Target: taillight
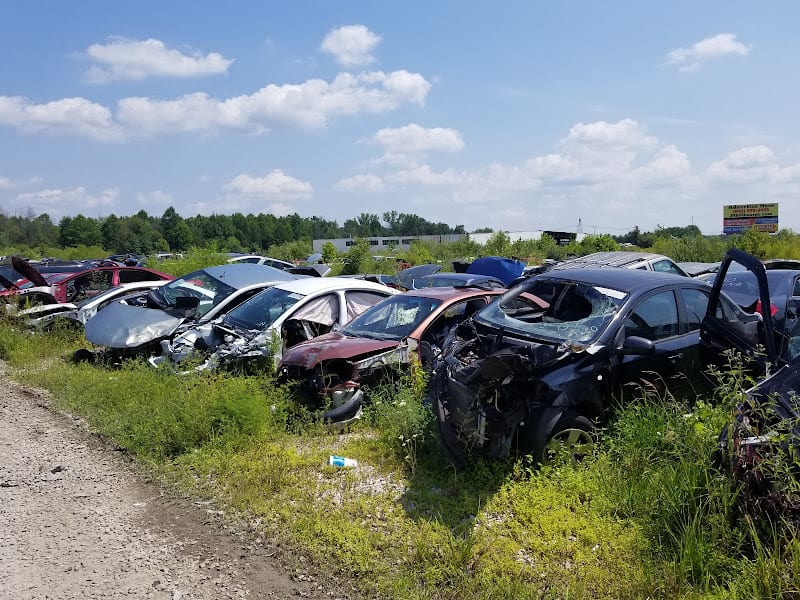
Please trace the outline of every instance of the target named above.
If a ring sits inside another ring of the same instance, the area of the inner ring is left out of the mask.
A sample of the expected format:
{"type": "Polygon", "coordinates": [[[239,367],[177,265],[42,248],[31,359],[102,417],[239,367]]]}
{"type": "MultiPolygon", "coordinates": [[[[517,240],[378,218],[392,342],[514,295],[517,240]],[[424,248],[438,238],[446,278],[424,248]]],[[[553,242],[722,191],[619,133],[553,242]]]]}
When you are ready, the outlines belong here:
{"type": "MultiPolygon", "coordinates": [[[[755,312],[761,313],[763,317],[764,313],[762,309],[762,305],[760,300],[758,300],[755,307],[755,312]]],[[[770,312],[771,316],[776,316],[774,315],[778,312],[778,308],[773,304],[770,304],[770,312]]]]}

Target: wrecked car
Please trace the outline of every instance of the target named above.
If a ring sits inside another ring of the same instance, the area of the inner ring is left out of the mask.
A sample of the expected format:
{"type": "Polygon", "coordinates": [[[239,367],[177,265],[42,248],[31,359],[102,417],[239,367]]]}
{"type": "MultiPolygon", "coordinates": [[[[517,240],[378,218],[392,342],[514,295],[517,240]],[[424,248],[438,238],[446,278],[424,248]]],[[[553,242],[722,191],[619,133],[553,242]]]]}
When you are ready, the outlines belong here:
{"type": "MultiPolygon", "coordinates": [[[[574,458],[592,451],[595,424],[607,417],[613,398],[622,398],[627,383],[652,382],[676,394],[689,393],[695,381],[701,383],[700,327],[707,310],[712,289],[707,283],[679,275],[634,269],[585,269],[553,270],[520,283],[453,331],[440,359],[436,362],[431,381],[431,395],[443,444],[453,463],[462,466],[471,455],[498,457],[526,453],[543,462],[562,447],[574,458]]],[[[726,296],[719,296],[720,309],[753,334],[759,325],[759,316],[746,314],[726,296]]]]}
{"type": "Polygon", "coordinates": [[[113,302],[85,323],[85,334],[87,340],[115,356],[160,353],[162,340],[169,338],[185,323],[207,322],[216,318],[261,291],[277,283],[295,280],[296,276],[268,266],[244,263],[215,266],[197,270],[149,292],[113,302]]]}
{"type": "Polygon", "coordinates": [[[415,355],[424,367],[431,363],[451,328],[484,307],[505,290],[500,289],[432,287],[403,293],[383,301],[363,313],[341,329],[293,347],[285,352],[278,368],[279,377],[284,380],[298,382],[317,404],[332,406],[324,415],[326,421],[339,423],[351,421],[360,415],[365,397],[363,388],[382,381],[392,374],[392,370],[407,368],[415,355]]]}
{"type": "Polygon", "coordinates": [[[161,355],[150,359],[150,365],[183,363],[191,359],[200,360],[196,370],[204,370],[222,367],[233,370],[245,368],[259,368],[276,364],[283,349],[330,331],[335,326],[340,326],[380,301],[399,292],[381,284],[356,279],[332,277],[318,278],[311,277],[277,284],[250,298],[218,319],[198,324],[163,342],[161,355]]]}
{"type": "Polygon", "coordinates": [[[796,271],[783,269],[767,270],[761,260],[734,248],[727,253],[714,286],[709,312],[703,322],[703,335],[708,346],[732,346],[746,359],[742,366],[757,383],[748,390],[737,390],[743,397],[735,406],[732,421],[721,432],[719,440],[719,457],[724,457],[734,477],[743,484],[746,499],[771,511],[797,519],[800,515],[800,503],[795,494],[787,494],[787,485],[796,489],[800,474],[800,400],[800,358],[796,352],[800,334],[794,326],[797,320],[797,306],[796,271]],[[760,305],[756,313],[762,322],[755,336],[738,335],[719,314],[711,310],[719,294],[730,287],[731,277],[740,282],[742,274],[747,274],[743,281],[756,285],[745,290],[736,285],[739,302],[753,300],[753,306],[760,305]],[[773,274],[782,272],[783,276],[776,278],[773,274]],[[770,305],[770,310],[759,309],[770,305]]]}
{"type": "Polygon", "coordinates": [[[138,281],[166,281],[174,279],[172,275],[141,267],[130,267],[119,265],[85,266],[77,271],[39,273],[34,265],[17,257],[12,257],[12,263],[15,270],[28,280],[23,282],[17,281],[14,289],[0,292],[0,296],[5,295],[20,308],[30,305],[78,302],[121,284],[138,281]]]}
{"type": "Polygon", "coordinates": [[[32,330],[42,331],[59,327],[72,326],[81,327],[100,310],[116,300],[139,295],[168,283],[168,279],[158,281],[145,281],[126,283],[113,287],[94,296],[90,296],[76,303],[48,304],[34,306],[20,311],[16,314],[17,318],[23,320],[26,327],[32,330]]]}

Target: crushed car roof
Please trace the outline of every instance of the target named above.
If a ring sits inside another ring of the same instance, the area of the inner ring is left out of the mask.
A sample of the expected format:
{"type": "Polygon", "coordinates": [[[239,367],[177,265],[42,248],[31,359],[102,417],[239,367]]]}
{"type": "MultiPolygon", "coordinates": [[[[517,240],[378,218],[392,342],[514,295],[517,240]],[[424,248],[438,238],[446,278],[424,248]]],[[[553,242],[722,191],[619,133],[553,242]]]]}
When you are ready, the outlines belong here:
{"type": "Polygon", "coordinates": [[[238,289],[267,281],[291,281],[296,279],[295,276],[282,270],[270,266],[247,263],[219,265],[202,269],[207,273],[213,277],[222,281],[234,288],[238,289]]]}

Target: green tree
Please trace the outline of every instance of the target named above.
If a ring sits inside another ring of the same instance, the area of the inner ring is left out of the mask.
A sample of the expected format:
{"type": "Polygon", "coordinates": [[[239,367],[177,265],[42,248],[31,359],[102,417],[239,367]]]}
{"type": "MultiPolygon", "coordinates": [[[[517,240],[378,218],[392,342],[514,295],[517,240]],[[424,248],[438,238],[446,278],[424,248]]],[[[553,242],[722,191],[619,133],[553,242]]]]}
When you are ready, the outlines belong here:
{"type": "Polygon", "coordinates": [[[337,252],[335,247],[332,242],[329,241],[323,244],[322,251],[322,259],[324,263],[329,264],[333,263],[337,257],[337,252]]]}
{"type": "Polygon", "coordinates": [[[103,236],[97,221],[80,214],[74,217],[63,217],[59,224],[59,242],[62,247],[85,245],[86,246],[92,246],[101,245],[103,241],[103,236]]]}

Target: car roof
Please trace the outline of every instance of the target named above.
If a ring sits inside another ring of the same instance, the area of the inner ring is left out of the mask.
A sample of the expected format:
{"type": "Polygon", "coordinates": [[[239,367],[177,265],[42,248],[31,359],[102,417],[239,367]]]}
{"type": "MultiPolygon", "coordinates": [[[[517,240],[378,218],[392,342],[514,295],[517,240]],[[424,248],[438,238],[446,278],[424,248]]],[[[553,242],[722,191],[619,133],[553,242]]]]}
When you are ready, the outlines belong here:
{"type": "Polygon", "coordinates": [[[490,294],[499,295],[507,290],[503,288],[485,289],[475,287],[431,287],[405,291],[402,295],[435,299],[442,301],[447,301],[452,299],[471,298],[483,296],[490,294]]]}
{"type": "Polygon", "coordinates": [[[634,251],[610,251],[606,252],[597,252],[588,255],[567,260],[552,267],[559,270],[571,268],[582,265],[592,265],[614,267],[625,267],[635,263],[661,259],[672,259],[660,254],[634,251]]]}
{"type": "Polygon", "coordinates": [[[273,287],[289,292],[308,295],[313,293],[351,289],[360,290],[374,291],[392,294],[398,293],[396,290],[385,285],[364,280],[345,277],[308,277],[280,283],[273,287]]]}
{"type": "Polygon", "coordinates": [[[242,288],[261,283],[274,281],[279,282],[295,280],[295,276],[282,270],[270,266],[248,263],[232,263],[208,267],[201,270],[238,290],[242,288]]]}
{"type": "Polygon", "coordinates": [[[446,286],[453,287],[474,286],[476,287],[481,286],[506,288],[505,284],[495,276],[479,274],[475,274],[451,272],[438,272],[433,274],[415,278],[413,282],[415,286],[424,286],[427,281],[434,284],[439,281],[446,282],[437,284],[441,287],[446,286]]]}
{"type": "Polygon", "coordinates": [[[650,287],[670,284],[703,288],[708,287],[708,283],[703,281],[668,273],[645,270],[617,268],[585,268],[581,269],[567,269],[551,271],[533,277],[529,280],[556,279],[567,280],[586,283],[598,286],[604,286],[623,291],[634,291],[642,287],[650,287]]]}

